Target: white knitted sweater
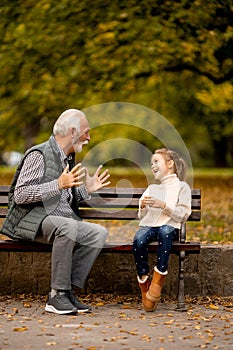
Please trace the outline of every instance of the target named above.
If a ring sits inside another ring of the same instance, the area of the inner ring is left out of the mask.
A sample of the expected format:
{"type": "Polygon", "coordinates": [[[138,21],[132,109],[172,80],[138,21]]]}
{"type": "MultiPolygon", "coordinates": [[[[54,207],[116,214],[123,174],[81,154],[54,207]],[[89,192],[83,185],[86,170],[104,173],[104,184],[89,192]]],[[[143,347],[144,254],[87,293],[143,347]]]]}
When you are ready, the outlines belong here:
{"type": "Polygon", "coordinates": [[[155,184],[149,185],[143,194],[139,202],[139,211],[138,215],[141,220],[138,226],[147,226],[156,227],[164,225],[169,225],[179,229],[181,225],[181,223],[185,222],[191,213],[191,190],[189,186],[186,182],[179,180],[176,174],[172,174],[163,178],[160,184],[155,184]],[[142,209],[140,208],[141,199],[145,196],[152,196],[165,202],[166,204],[165,209],[153,208],[148,206],[142,209]]]}

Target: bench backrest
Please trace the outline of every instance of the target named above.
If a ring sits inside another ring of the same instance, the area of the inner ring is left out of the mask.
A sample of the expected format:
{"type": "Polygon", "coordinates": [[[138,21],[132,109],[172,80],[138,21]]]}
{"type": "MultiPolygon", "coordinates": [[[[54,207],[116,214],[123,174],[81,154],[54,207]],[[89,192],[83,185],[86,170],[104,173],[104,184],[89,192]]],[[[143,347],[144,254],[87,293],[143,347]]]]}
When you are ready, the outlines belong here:
{"type": "MultiPolygon", "coordinates": [[[[83,219],[104,220],[132,220],[137,219],[138,211],[138,201],[145,189],[146,188],[118,188],[112,187],[110,188],[104,188],[92,194],[91,199],[80,203],[80,215],[83,219]]],[[[192,212],[188,220],[191,221],[200,221],[201,217],[201,193],[200,189],[192,189],[192,212]]],[[[0,218],[4,218],[7,213],[9,186],[0,186],[0,218]]]]}

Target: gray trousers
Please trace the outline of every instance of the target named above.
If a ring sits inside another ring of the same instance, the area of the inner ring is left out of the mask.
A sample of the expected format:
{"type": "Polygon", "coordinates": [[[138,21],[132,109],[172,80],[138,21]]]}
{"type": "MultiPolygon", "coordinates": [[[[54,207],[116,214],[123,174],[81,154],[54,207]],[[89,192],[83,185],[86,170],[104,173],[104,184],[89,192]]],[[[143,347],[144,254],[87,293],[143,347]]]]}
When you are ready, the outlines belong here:
{"type": "Polygon", "coordinates": [[[72,285],[82,288],[96,258],[100,252],[107,238],[107,230],[102,226],[97,224],[75,220],[75,219],[56,216],[48,216],[43,220],[41,233],[35,240],[53,244],[52,250],[51,273],[51,288],[65,290],[70,290],[72,285]]]}

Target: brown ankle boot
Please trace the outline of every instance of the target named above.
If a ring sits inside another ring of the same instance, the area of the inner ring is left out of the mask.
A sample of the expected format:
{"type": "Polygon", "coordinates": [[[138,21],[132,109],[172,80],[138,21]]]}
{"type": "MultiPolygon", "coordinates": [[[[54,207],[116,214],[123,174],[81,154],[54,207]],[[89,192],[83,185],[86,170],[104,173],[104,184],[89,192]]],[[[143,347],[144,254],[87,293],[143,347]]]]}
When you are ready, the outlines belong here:
{"type": "Polygon", "coordinates": [[[141,282],[139,276],[138,278],[138,282],[141,292],[142,299],[142,303],[145,310],[144,302],[146,298],[146,293],[148,292],[150,285],[151,282],[150,281],[149,277],[147,278],[145,282],[141,282]]]}
{"type": "Polygon", "coordinates": [[[161,292],[164,281],[167,273],[162,275],[162,274],[158,273],[160,272],[156,269],[155,269],[153,274],[153,278],[152,279],[151,284],[145,298],[144,303],[144,307],[146,311],[154,311],[157,307],[158,304],[160,300],[161,292]]]}

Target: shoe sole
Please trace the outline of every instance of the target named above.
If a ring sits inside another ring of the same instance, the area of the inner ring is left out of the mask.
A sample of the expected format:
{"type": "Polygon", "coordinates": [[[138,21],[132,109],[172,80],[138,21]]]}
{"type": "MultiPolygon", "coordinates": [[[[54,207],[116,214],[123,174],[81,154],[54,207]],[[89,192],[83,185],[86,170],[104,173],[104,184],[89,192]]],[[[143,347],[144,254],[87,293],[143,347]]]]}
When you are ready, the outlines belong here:
{"type": "Polygon", "coordinates": [[[78,309],[77,312],[80,313],[86,313],[91,312],[91,308],[86,308],[88,309],[78,309]]]}
{"type": "Polygon", "coordinates": [[[54,313],[59,314],[66,314],[73,313],[77,312],[77,308],[74,307],[72,310],[59,310],[54,307],[51,305],[46,304],[45,309],[45,311],[54,313]]]}

